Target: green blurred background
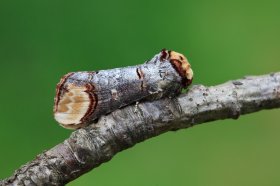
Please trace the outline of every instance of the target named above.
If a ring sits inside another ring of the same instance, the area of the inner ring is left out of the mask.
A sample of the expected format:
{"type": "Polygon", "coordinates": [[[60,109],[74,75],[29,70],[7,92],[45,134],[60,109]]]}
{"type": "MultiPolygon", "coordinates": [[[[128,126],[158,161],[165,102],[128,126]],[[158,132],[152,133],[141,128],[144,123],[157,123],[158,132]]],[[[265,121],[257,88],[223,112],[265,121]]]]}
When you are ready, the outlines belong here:
{"type": "MultiPolygon", "coordinates": [[[[217,0],[213,1],[182,0],[158,1],[139,0],[131,1],[71,1],[51,0],[47,1],[33,0],[0,0],[0,79],[1,87],[0,118],[0,178],[5,178],[21,165],[34,158],[39,153],[54,146],[68,137],[71,131],[62,128],[54,121],[52,110],[55,87],[61,76],[68,72],[73,71],[105,69],[140,64],[164,48],[175,50],[186,55],[191,63],[195,73],[194,84],[213,85],[248,75],[256,75],[280,71],[280,1],[246,1],[242,0],[234,1],[217,0]]],[[[132,148],[118,154],[109,162],[104,164],[69,184],[70,186],[85,185],[108,186],[112,185],[127,186],[167,186],[171,185],[212,186],[275,186],[280,185],[280,110],[270,110],[243,116],[238,120],[230,120],[218,121],[175,132],[170,132],[139,144],[132,148]]]]}

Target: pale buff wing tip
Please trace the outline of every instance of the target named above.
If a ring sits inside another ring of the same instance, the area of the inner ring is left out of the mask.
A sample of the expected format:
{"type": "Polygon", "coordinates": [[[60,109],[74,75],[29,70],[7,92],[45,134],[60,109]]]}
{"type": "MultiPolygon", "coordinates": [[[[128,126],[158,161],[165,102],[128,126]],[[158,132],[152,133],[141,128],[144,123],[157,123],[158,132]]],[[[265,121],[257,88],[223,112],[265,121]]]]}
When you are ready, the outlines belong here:
{"type": "Polygon", "coordinates": [[[56,106],[54,115],[55,119],[58,123],[65,128],[73,129],[80,128],[83,124],[83,120],[87,114],[91,106],[91,102],[92,100],[89,93],[87,91],[87,87],[85,86],[77,86],[73,84],[69,84],[66,88],[67,90],[61,96],[56,106]]]}

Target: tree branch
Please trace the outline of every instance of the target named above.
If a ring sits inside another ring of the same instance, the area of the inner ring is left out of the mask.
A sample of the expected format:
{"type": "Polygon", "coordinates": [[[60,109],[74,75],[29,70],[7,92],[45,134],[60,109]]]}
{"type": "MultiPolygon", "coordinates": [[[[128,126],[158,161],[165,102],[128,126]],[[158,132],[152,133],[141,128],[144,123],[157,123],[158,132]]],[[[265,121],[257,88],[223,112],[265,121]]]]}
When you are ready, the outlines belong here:
{"type": "Polygon", "coordinates": [[[230,118],[237,119],[240,115],[259,111],[260,110],[280,107],[280,72],[267,75],[246,77],[242,79],[225,83],[217,86],[207,87],[200,85],[193,86],[187,93],[171,99],[167,98],[151,102],[143,102],[137,105],[133,105],[117,110],[110,114],[100,118],[98,122],[84,128],[74,131],[68,139],[49,150],[38,155],[36,159],[24,165],[15,171],[14,175],[0,182],[0,185],[62,185],[67,183],[105,162],[109,161],[115,154],[140,142],[166,132],[190,127],[194,125],[215,120],[230,118]]]}

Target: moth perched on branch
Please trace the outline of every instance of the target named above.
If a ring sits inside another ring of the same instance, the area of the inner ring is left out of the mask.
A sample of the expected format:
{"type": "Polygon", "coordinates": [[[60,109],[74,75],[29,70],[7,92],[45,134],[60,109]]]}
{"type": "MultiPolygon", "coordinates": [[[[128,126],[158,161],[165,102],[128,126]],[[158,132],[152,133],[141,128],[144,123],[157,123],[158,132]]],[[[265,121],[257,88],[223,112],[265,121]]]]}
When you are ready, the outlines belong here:
{"type": "Polygon", "coordinates": [[[56,93],[54,111],[55,118],[64,128],[75,129],[86,126],[101,116],[109,113],[117,109],[141,100],[154,99],[158,99],[164,97],[173,97],[182,91],[180,90],[191,84],[193,77],[193,72],[189,63],[185,56],[179,53],[172,51],[163,49],[160,53],[156,55],[150,60],[141,65],[107,70],[80,72],[74,72],[66,74],[59,82],[56,89],[56,93]]]}

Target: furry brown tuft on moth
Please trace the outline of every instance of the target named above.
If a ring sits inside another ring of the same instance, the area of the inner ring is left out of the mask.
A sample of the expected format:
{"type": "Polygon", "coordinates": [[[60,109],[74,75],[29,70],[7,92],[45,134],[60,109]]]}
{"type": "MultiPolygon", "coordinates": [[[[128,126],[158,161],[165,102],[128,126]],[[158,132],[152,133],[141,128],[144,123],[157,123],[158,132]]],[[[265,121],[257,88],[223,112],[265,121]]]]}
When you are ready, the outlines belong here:
{"type": "Polygon", "coordinates": [[[193,72],[189,63],[185,56],[179,53],[169,50],[163,49],[160,53],[156,55],[149,61],[141,65],[107,70],[101,70],[97,72],[77,72],[69,73],[62,77],[56,88],[56,93],[54,109],[54,119],[63,127],[69,129],[78,129],[92,123],[103,115],[107,114],[117,109],[140,101],[147,100],[159,99],[163,97],[173,97],[177,95],[181,92],[181,89],[185,88],[191,84],[193,77],[193,72]]]}

